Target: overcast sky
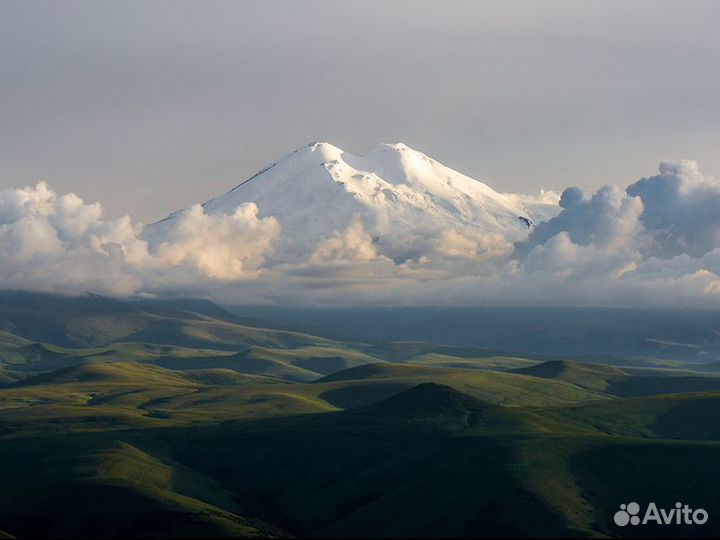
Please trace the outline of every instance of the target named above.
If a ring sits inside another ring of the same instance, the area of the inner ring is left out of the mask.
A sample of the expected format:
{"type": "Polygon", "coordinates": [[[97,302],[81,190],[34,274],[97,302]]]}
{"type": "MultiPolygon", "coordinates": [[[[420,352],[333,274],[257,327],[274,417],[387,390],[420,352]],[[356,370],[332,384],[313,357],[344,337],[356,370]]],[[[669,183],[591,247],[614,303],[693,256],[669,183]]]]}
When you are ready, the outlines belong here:
{"type": "Polygon", "coordinates": [[[127,213],[145,222],[227,190],[274,159],[312,140],[326,140],[357,154],[378,143],[401,141],[501,191],[559,190],[571,184],[592,188],[607,183],[627,184],[656,170],[660,159],[697,159],[706,172],[720,175],[720,2],[711,1],[427,2],[412,0],[347,2],[333,1],[50,1],[0,1],[0,188],[20,187],[44,178],[59,192],[74,191],[88,201],[101,200],[111,217],[127,213]]]}

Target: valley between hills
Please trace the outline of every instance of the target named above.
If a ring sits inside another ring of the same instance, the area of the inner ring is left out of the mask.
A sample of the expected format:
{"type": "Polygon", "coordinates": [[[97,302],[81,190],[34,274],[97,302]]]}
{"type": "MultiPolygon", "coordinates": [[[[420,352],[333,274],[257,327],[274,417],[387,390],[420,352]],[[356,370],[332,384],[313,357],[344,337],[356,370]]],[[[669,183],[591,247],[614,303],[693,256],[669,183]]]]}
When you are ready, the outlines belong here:
{"type": "MultiPolygon", "coordinates": [[[[71,298],[20,292],[3,295],[0,312],[0,531],[16,537],[191,537],[628,536],[635,531],[615,526],[611,520],[619,504],[631,500],[671,505],[677,500],[707,509],[711,519],[705,527],[693,529],[705,536],[717,534],[718,501],[714,493],[720,459],[720,384],[713,363],[683,362],[666,358],[552,358],[479,347],[417,341],[379,342],[345,341],[290,329],[283,324],[241,317],[206,301],[122,301],[93,296],[71,298]]],[[[673,537],[678,527],[646,525],[642,533],[673,537]]]]}

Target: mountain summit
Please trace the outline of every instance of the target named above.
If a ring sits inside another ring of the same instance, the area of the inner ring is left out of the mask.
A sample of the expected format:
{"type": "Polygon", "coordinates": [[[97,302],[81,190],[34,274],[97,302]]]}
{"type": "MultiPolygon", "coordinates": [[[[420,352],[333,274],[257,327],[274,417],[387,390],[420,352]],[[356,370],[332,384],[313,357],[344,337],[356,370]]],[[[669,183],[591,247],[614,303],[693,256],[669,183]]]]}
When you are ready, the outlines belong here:
{"type": "MultiPolygon", "coordinates": [[[[486,237],[501,238],[508,243],[523,239],[534,224],[536,217],[514,197],[498,193],[485,184],[462,174],[403,144],[382,144],[360,155],[353,155],[327,142],[315,142],[300,148],[269,165],[222,196],[210,200],[202,205],[207,214],[225,213],[230,215],[240,204],[253,203],[259,207],[259,217],[273,216],[280,222],[284,235],[283,253],[291,258],[302,257],[321,241],[348,229],[358,223],[385,255],[402,262],[417,255],[417,245],[429,236],[438,237],[438,231],[448,231],[463,238],[486,237]]],[[[157,229],[178,216],[181,210],[150,226],[157,229]]]]}

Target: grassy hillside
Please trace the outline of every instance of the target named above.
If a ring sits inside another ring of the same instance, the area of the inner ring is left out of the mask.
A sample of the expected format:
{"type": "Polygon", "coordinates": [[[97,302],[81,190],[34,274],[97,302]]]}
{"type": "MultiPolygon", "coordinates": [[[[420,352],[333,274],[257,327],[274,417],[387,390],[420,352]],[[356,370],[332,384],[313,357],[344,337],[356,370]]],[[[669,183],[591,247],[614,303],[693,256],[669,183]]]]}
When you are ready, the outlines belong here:
{"type": "Polygon", "coordinates": [[[280,380],[220,369],[204,369],[177,371],[136,363],[92,363],[62,369],[28,378],[6,387],[0,391],[0,432],[15,436],[36,434],[115,430],[143,427],[177,426],[199,422],[218,422],[226,419],[251,418],[264,415],[298,414],[335,410],[332,405],[302,390],[301,386],[281,384],[280,380]]]}
{"type": "MultiPolygon", "coordinates": [[[[219,369],[173,370],[133,362],[85,364],[35,376],[0,390],[0,480],[6,488],[0,496],[0,519],[3,529],[18,536],[231,536],[276,535],[344,537],[523,535],[557,536],[626,535],[610,521],[620,499],[678,497],[717,513],[712,473],[720,462],[720,435],[713,426],[720,425],[720,393],[683,393],[622,400],[597,388],[597,377],[624,380],[633,377],[598,365],[538,366],[535,374],[425,367],[384,363],[357,366],[307,385],[219,369]],[[344,405],[335,396],[346,395],[344,405]]],[[[714,524],[702,532],[717,532],[714,524]]]]}
{"type": "Polygon", "coordinates": [[[261,511],[250,496],[245,500],[237,493],[228,492],[215,481],[168,458],[156,442],[152,452],[108,436],[51,438],[45,441],[25,440],[3,442],[3,462],[0,467],[6,489],[0,491],[0,522],[18,537],[116,537],[135,536],[169,538],[182,537],[251,537],[282,536],[280,529],[255,517],[261,511]],[[46,473],[37,474],[37,463],[42,463],[46,473]],[[12,462],[12,470],[7,470],[7,460],[12,462]],[[48,444],[54,450],[47,454],[48,444]]]}
{"type": "Polygon", "coordinates": [[[294,382],[308,382],[319,378],[326,374],[369,363],[381,361],[361,352],[340,345],[336,347],[300,347],[289,349],[275,349],[260,347],[254,347],[233,355],[209,355],[205,357],[191,357],[187,358],[169,357],[157,358],[149,361],[158,365],[180,369],[193,369],[201,366],[214,367],[222,367],[246,373],[271,376],[294,382]]]}
{"type": "Polygon", "coordinates": [[[376,343],[338,341],[238,317],[204,301],[118,301],[90,296],[72,299],[11,293],[0,294],[0,509],[0,537],[304,537],[651,536],[710,536],[720,534],[716,489],[720,459],[720,377],[702,364],[655,358],[611,359],[613,366],[591,361],[592,354],[578,359],[512,356],[500,350],[413,341],[376,343]],[[712,520],[702,527],[618,528],[611,519],[619,504],[632,500],[672,506],[677,500],[708,510],[712,520]]]}
{"type": "Polygon", "coordinates": [[[294,308],[283,306],[230,306],[228,310],[242,316],[253,315],[338,339],[369,341],[374,343],[425,341],[493,351],[489,355],[561,357],[568,359],[587,356],[589,361],[605,363],[612,357],[633,358],[705,363],[720,360],[720,312],[716,310],[703,310],[560,307],[498,306],[458,307],[436,306],[399,307],[294,308]]]}
{"type": "Polygon", "coordinates": [[[331,396],[329,392],[323,395],[328,399],[339,400],[340,407],[346,398],[350,398],[349,405],[357,405],[352,399],[359,389],[369,386],[376,388],[388,387],[397,392],[425,382],[434,382],[450,386],[489,403],[508,405],[544,405],[564,403],[572,403],[609,398],[605,394],[586,389],[566,382],[539,378],[520,374],[472,369],[441,368],[401,364],[384,363],[360,366],[326,376],[314,384],[335,384],[331,396]],[[345,383],[339,387],[337,383],[345,383]]]}
{"type": "Polygon", "coordinates": [[[619,397],[630,397],[693,392],[720,391],[720,378],[712,376],[699,376],[689,371],[683,372],[675,370],[657,370],[627,371],[610,366],[562,361],[550,361],[529,367],[511,370],[513,372],[548,379],[564,381],[586,389],[599,391],[619,397]]]}
{"type": "MultiPolygon", "coordinates": [[[[612,515],[619,503],[629,495],[645,502],[655,493],[659,501],[674,501],[671,494],[712,511],[720,510],[713,494],[714,482],[707,477],[720,458],[720,446],[687,437],[679,422],[669,425],[664,433],[635,438],[606,432],[586,422],[573,423],[560,407],[551,409],[557,416],[547,419],[548,408],[512,408],[493,406],[442,385],[422,385],[385,401],[344,413],[225,426],[222,445],[213,445],[211,454],[197,452],[193,442],[182,450],[183,458],[210,475],[222,475],[230,485],[252,486],[271,500],[279,500],[289,530],[302,535],[364,537],[404,535],[421,536],[529,535],[533,536],[622,535],[627,531],[612,525],[612,515]],[[243,462],[231,461],[231,456],[242,451],[243,462]],[[684,460],[689,454],[695,461],[689,467],[684,460]],[[639,469],[643,474],[627,473],[639,469]]],[[[201,440],[217,440],[213,430],[202,430],[201,440]]],[[[620,403],[608,401],[591,405],[598,410],[620,403]]],[[[669,537],[678,534],[677,529],[653,531],[669,537]]],[[[702,534],[712,533],[716,528],[702,529],[702,534]]],[[[645,410],[640,401],[633,406],[645,410]]]]}
{"type": "Polygon", "coordinates": [[[169,344],[173,346],[227,350],[254,346],[289,347],[308,345],[333,345],[332,340],[298,332],[246,325],[247,321],[234,316],[208,301],[196,300],[152,302],[115,300],[92,295],[72,297],[8,291],[0,293],[0,331],[35,342],[45,342],[72,348],[102,347],[117,342],[141,342],[169,344]]]}
{"type": "Polygon", "coordinates": [[[603,391],[616,382],[623,381],[629,377],[627,373],[615,367],[595,364],[582,364],[565,361],[549,361],[528,367],[511,370],[515,373],[523,374],[541,378],[568,382],[583,388],[592,390],[603,391]]]}
{"type": "MultiPolygon", "coordinates": [[[[662,377],[653,394],[654,377],[632,376],[608,367],[565,364],[560,372],[555,371],[555,365],[538,365],[533,374],[472,369],[443,368],[387,363],[364,364],[305,383],[292,382],[272,375],[257,375],[256,365],[250,364],[250,373],[243,373],[238,365],[233,369],[209,367],[200,360],[195,369],[172,370],[138,362],[98,362],[81,364],[27,377],[15,382],[10,377],[0,390],[0,432],[17,436],[35,434],[184,426],[190,424],[325,412],[362,407],[426,383],[445,385],[490,405],[509,407],[548,407],[599,402],[633,403],[633,400],[618,400],[632,388],[635,395],[669,394],[679,399],[698,378],[662,377]]],[[[702,385],[703,392],[720,381],[711,378],[702,385]]],[[[592,407],[581,414],[592,419],[592,407]]],[[[543,412],[544,417],[553,418],[549,412],[543,412]]],[[[608,406],[602,405],[601,410],[613,410],[608,406]]],[[[629,418],[623,425],[633,425],[629,418]]]]}

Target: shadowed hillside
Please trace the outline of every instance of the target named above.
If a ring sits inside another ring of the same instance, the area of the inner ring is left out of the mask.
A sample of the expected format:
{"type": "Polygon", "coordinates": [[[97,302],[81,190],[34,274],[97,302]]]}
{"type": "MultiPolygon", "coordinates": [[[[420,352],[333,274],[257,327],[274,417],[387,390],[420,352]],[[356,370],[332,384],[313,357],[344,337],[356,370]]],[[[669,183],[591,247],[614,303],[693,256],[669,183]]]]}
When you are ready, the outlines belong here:
{"type": "MultiPolygon", "coordinates": [[[[43,295],[26,297],[28,306],[13,306],[6,294],[0,308],[0,470],[0,529],[18,537],[322,537],[633,536],[633,530],[617,528],[611,521],[620,501],[686,501],[715,515],[720,511],[713,492],[720,456],[720,378],[697,363],[657,358],[611,358],[613,364],[510,354],[497,350],[423,342],[340,341],[286,329],[246,325],[246,321],[205,302],[121,302],[92,296],[73,299],[53,297],[44,313],[34,302],[43,295]]],[[[713,520],[701,530],[646,528],[654,535],[718,534],[713,520]]]]}

